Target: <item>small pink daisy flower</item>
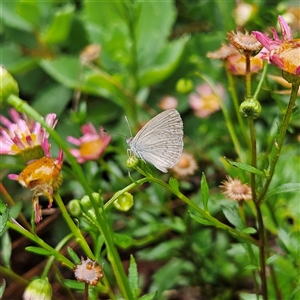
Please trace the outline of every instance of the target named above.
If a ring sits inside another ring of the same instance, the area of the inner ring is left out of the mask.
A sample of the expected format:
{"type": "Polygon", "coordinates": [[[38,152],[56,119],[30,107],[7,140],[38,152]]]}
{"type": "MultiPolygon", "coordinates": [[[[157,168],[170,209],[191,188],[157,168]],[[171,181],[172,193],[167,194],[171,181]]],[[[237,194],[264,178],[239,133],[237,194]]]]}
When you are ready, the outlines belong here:
{"type": "Polygon", "coordinates": [[[82,129],[83,136],[78,139],[68,135],[67,139],[69,142],[79,147],[79,149],[70,149],[71,154],[74,155],[79,163],[85,163],[86,161],[98,159],[105,150],[111,139],[111,137],[107,135],[104,131],[102,127],[99,128],[99,134],[91,122],[82,126],[81,131],[82,129]]]}
{"type": "MultiPolygon", "coordinates": [[[[10,115],[13,122],[12,122],[7,118],[1,115],[0,118],[0,123],[5,126],[1,128],[0,135],[0,154],[15,155],[24,153],[34,149],[35,147],[44,145],[50,134],[42,127],[40,123],[28,120],[26,116],[22,116],[14,109],[10,109],[10,115]]],[[[46,116],[46,122],[51,128],[55,127],[57,123],[56,114],[51,113],[46,116]]],[[[29,160],[38,157],[31,157],[26,159],[29,160]]]]}
{"type": "Polygon", "coordinates": [[[273,39],[272,39],[263,33],[258,31],[253,31],[252,33],[256,38],[263,46],[264,48],[261,50],[260,55],[262,59],[266,60],[282,70],[300,77],[300,39],[293,39],[290,28],[284,19],[280,16],[278,16],[278,19],[282,34],[282,39],[280,39],[275,29],[272,28],[273,35],[273,39]]]}

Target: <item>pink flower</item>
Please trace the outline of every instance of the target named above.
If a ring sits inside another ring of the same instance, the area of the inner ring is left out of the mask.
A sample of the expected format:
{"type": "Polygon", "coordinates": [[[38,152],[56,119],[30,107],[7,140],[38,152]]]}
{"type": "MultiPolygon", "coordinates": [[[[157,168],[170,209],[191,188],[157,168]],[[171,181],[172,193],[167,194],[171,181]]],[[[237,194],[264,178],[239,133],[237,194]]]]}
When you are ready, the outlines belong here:
{"type": "Polygon", "coordinates": [[[223,86],[219,84],[217,84],[218,95],[215,94],[212,89],[207,83],[199,84],[196,88],[197,93],[191,93],[189,96],[189,102],[191,107],[194,111],[195,115],[201,118],[205,118],[207,117],[216,111],[220,110],[221,107],[219,99],[223,97],[225,93],[223,86]]]}
{"type": "Polygon", "coordinates": [[[105,133],[102,127],[98,128],[100,133],[98,133],[94,126],[90,123],[89,123],[82,126],[81,131],[82,129],[83,136],[78,139],[68,135],[67,139],[69,142],[79,147],[79,149],[70,149],[71,154],[73,154],[76,158],[79,163],[83,163],[90,160],[94,160],[98,159],[105,150],[111,139],[112,138],[105,133]]]}
{"type": "MultiPolygon", "coordinates": [[[[41,146],[46,145],[45,142],[49,137],[49,133],[43,128],[42,128],[40,123],[28,120],[26,116],[21,117],[21,115],[14,109],[10,109],[10,115],[13,122],[12,122],[7,118],[1,115],[0,118],[0,122],[7,128],[1,128],[0,143],[0,154],[16,155],[21,153],[28,149],[32,149],[37,146],[41,146]]],[[[46,122],[51,128],[55,127],[57,123],[56,114],[48,114],[46,117],[46,122]]]]}
{"type": "Polygon", "coordinates": [[[256,31],[251,32],[256,38],[264,47],[260,53],[261,58],[268,61],[284,71],[300,76],[300,39],[293,39],[290,28],[284,19],[280,16],[278,16],[279,25],[281,26],[282,39],[280,39],[275,29],[272,27],[273,36],[273,40],[263,33],[256,31]]]}

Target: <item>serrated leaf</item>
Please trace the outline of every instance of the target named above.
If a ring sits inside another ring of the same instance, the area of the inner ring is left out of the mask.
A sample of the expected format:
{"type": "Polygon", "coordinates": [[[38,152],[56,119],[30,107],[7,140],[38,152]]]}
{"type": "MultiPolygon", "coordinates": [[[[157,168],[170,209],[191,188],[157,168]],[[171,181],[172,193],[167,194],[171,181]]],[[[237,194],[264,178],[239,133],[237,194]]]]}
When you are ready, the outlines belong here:
{"type": "Polygon", "coordinates": [[[203,218],[199,216],[197,216],[189,212],[190,215],[192,219],[193,219],[197,222],[204,225],[214,225],[214,224],[210,222],[210,221],[203,218]]]}
{"type": "Polygon", "coordinates": [[[231,165],[245,171],[261,176],[266,178],[266,174],[258,169],[252,166],[245,164],[232,161],[231,161],[226,158],[224,159],[231,165]]]}
{"type": "Polygon", "coordinates": [[[137,265],[136,263],[133,255],[130,255],[130,259],[129,274],[129,283],[133,296],[134,294],[134,296],[136,300],[140,292],[140,289],[138,285],[138,274],[137,265]]]}
{"type": "Polygon", "coordinates": [[[53,253],[45,249],[38,247],[33,246],[29,246],[25,248],[27,251],[32,252],[36,254],[48,256],[51,256],[52,254],[53,253]]]}
{"type": "Polygon", "coordinates": [[[75,264],[80,264],[81,262],[80,258],[78,256],[74,250],[72,248],[68,247],[67,250],[69,255],[75,264]]]}
{"type": "Polygon", "coordinates": [[[300,183],[286,183],[288,184],[284,184],[277,187],[268,192],[264,199],[265,202],[268,198],[269,198],[275,195],[280,194],[291,192],[299,192],[300,190],[300,183]]]}
{"type": "Polygon", "coordinates": [[[205,211],[208,211],[208,205],[209,193],[209,189],[207,183],[206,178],[204,173],[202,173],[201,184],[201,193],[203,205],[205,211]]]}

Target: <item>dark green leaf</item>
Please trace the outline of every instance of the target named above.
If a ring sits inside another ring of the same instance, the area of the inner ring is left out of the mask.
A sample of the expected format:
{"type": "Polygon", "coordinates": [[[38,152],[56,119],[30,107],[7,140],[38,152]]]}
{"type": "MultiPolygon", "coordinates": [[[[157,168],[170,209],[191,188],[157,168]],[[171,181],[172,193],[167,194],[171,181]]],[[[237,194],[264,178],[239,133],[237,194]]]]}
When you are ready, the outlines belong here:
{"type": "Polygon", "coordinates": [[[28,1],[20,0],[16,7],[16,10],[21,17],[32,24],[36,27],[39,25],[40,19],[40,15],[41,11],[40,10],[40,6],[37,1],[28,1]]]}
{"type": "Polygon", "coordinates": [[[75,264],[80,264],[81,262],[80,258],[78,256],[74,250],[72,248],[68,247],[67,250],[69,255],[75,264]]]}
{"type": "Polygon", "coordinates": [[[154,300],[156,296],[157,292],[154,292],[144,295],[143,296],[138,299],[140,300],[154,300]]]}
{"type": "Polygon", "coordinates": [[[214,224],[210,222],[210,221],[203,218],[199,216],[193,215],[195,214],[190,213],[191,218],[195,220],[197,222],[204,225],[214,225],[214,224]]]}
{"type": "Polygon", "coordinates": [[[12,250],[11,240],[8,229],[2,234],[1,239],[1,252],[2,262],[5,267],[10,269],[10,262],[12,250]]]}
{"type": "Polygon", "coordinates": [[[19,202],[17,202],[14,206],[10,208],[10,212],[9,213],[12,218],[16,219],[19,215],[22,209],[23,204],[20,200],[19,202]]]}
{"type": "Polygon", "coordinates": [[[80,290],[84,290],[84,286],[85,286],[84,282],[79,282],[75,280],[63,279],[62,280],[62,281],[68,288],[73,289],[80,290]]]}
{"type": "Polygon", "coordinates": [[[223,206],[222,209],[223,212],[228,221],[238,229],[240,230],[244,229],[245,226],[244,226],[243,222],[242,222],[237,209],[232,207],[223,206]]]}
{"type": "Polygon", "coordinates": [[[286,193],[291,192],[299,192],[300,190],[300,183],[288,183],[279,186],[269,191],[265,197],[264,200],[265,201],[269,198],[274,196],[274,195],[286,193]]]}
{"type": "Polygon", "coordinates": [[[208,211],[208,207],[209,193],[209,189],[207,183],[206,178],[204,173],[202,173],[201,184],[201,193],[203,205],[205,211],[208,211]]]}
{"type": "Polygon", "coordinates": [[[231,165],[235,167],[237,167],[242,170],[255,174],[266,178],[266,174],[258,169],[249,165],[241,163],[231,161],[225,158],[226,161],[231,165]]]}
{"type": "Polygon", "coordinates": [[[25,248],[27,251],[32,252],[36,254],[48,256],[51,256],[52,254],[53,253],[45,249],[38,247],[33,246],[29,246],[25,248]]]}
{"type": "Polygon", "coordinates": [[[1,236],[5,228],[7,220],[8,220],[9,215],[9,211],[5,204],[4,204],[1,199],[0,202],[0,236],[1,236]]]}

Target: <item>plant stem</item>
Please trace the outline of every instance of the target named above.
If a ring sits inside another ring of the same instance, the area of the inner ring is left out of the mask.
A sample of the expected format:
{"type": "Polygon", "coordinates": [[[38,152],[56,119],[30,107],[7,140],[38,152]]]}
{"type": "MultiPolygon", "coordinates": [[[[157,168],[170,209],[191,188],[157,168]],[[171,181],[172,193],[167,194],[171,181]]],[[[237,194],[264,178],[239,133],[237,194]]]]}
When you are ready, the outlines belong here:
{"type": "Polygon", "coordinates": [[[276,165],[279,158],[282,147],[291,116],[296,102],[299,85],[300,84],[292,84],[292,90],[287,110],[281,125],[279,128],[279,132],[274,142],[272,150],[270,159],[271,163],[269,168],[269,172],[268,177],[258,198],[258,204],[261,204],[268,190],[268,188],[273,177],[276,165]]]}

